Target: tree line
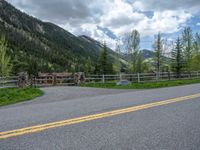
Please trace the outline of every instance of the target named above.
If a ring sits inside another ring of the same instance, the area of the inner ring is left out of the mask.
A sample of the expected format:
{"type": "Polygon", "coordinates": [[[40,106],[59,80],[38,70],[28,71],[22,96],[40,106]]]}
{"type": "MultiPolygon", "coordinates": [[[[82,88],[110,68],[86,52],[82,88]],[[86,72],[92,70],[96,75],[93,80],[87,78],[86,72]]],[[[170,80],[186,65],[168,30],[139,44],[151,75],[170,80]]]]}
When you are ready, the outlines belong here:
{"type": "MultiPolygon", "coordinates": [[[[127,61],[127,67],[125,72],[130,73],[156,72],[158,75],[162,72],[167,72],[171,71],[176,73],[177,77],[180,77],[181,73],[184,72],[191,73],[191,71],[200,71],[200,33],[194,33],[190,27],[186,27],[181,34],[174,40],[176,41],[171,41],[170,45],[167,44],[165,39],[163,38],[161,33],[158,33],[154,38],[153,50],[154,54],[152,58],[148,60],[145,59],[141,49],[140,48],[140,33],[136,30],[134,30],[130,33],[126,34],[124,40],[125,54],[128,56],[127,61]]],[[[117,43],[116,50],[116,61],[115,66],[116,64],[118,69],[117,73],[121,71],[121,64],[118,63],[120,58],[118,57],[122,52],[118,49],[121,49],[117,43]]]]}
{"type": "MultiPolygon", "coordinates": [[[[162,72],[171,71],[176,73],[177,77],[180,77],[181,73],[184,72],[190,73],[192,71],[200,71],[200,33],[194,33],[190,27],[186,27],[178,37],[168,45],[166,43],[161,33],[155,35],[153,47],[153,57],[145,60],[143,52],[140,47],[140,33],[136,30],[134,30],[123,37],[123,49],[118,39],[117,41],[115,51],[115,55],[111,56],[108,52],[108,48],[105,41],[103,44],[103,47],[99,56],[97,60],[93,62],[90,57],[85,58],[84,63],[78,59],[74,60],[74,71],[81,71],[87,74],[118,74],[123,72],[126,73],[131,73],[131,74],[147,72],[156,72],[158,75],[162,72]],[[166,56],[166,50],[169,53],[166,56]]],[[[7,76],[14,71],[13,70],[17,71],[16,68],[21,68],[15,65],[24,62],[18,62],[12,61],[10,56],[8,52],[8,48],[6,40],[4,36],[1,36],[0,41],[0,76],[7,76]]],[[[35,57],[29,57],[27,62],[26,69],[27,72],[32,75],[37,75],[38,71],[40,70],[38,66],[43,64],[40,60],[36,60],[35,57]]],[[[60,61],[59,59],[54,61],[60,61]]],[[[22,56],[23,54],[19,55],[22,56]]]]}

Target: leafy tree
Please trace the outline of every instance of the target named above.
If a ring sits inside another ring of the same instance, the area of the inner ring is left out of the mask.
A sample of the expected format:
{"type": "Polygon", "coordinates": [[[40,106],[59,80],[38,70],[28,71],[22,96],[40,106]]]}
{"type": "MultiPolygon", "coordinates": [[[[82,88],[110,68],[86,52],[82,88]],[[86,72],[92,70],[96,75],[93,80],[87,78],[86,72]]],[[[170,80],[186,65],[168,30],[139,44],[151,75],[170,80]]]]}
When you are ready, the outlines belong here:
{"type": "Polygon", "coordinates": [[[1,36],[0,39],[0,76],[5,76],[3,77],[8,76],[9,76],[10,73],[12,69],[12,64],[10,62],[11,59],[10,56],[7,55],[7,43],[4,36],[1,36]]]}
{"type": "Polygon", "coordinates": [[[183,68],[183,62],[184,64],[183,59],[183,54],[181,40],[179,37],[176,39],[176,44],[174,49],[172,51],[172,55],[171,53],[172,57],[172,70],[176,72],[177,77],[180,77],[181,72],[183,68]]]}
{"type": "Polygon", "coordinates": [[[93,73],[94,68],[90,57],[88,57],[86,61],[85,66],[84,72],[87,74],[93,73]]]}
{"type": "Polygon", "coordinates": [[[195,51],[195,55],[193,56],[192,63],[192,70],[198,71],[199,69],[200,71],[200,34],[198,33],[196,33],[195,38],[194,47],[195,51]]]}
{"type": "Polygon", "coordinates": [[[186,71],[190,72],[191,70],[192,61],[193,53],[193,35],[192,31],[190,27],[186,27],[182,33],[183,45],[184,58],[185,62],[186,71]]]}
{"type": "Polygon", "coordinates": [[[119,74],[121,71],[121,64],[120,59],[121,51],[119,43],[119,42],[118,40],[116,44],[115,55],[115,59],[114,68],[115,72],[119,74]]]}
{"type": "Polygon", "coordinates": [[[155,60],[156,71],[159,78],[160,74],[160,73],[162,69],[163,59],[163,41],[160,33],[158,33],[155,38],[154,49],[155,53],[154,62],[155,60]]]}
{"type": "Polygon", "coordinates": [[[138,60],[140,52],[140,34],[137,30],[133,30],[131,33],[126,35],[125,38],[125,47],[127,51],[128,56],[130,56],[129,59],[130,68],[131,72],[136,73],[140,72],[139,71],[138,68],[138,65],[142,65],[137,63],[141,62],[139,61],[138,60]]]}
{"type": "Polygon", "coordinates": [[[137,62],[137,66],[136,67],[137,73],[141,73],[145,71],[144,67],[145,69],[145,66],[144,57],[142,52],[140,51],[138,55],[137,62]]]}
{"type": "Polygon", "coordinates": [[[196,33],[195,37],[194,46],[196,55],[197,54],[199,54],[200,52],[200,34],[198,33],[196,33]]]}

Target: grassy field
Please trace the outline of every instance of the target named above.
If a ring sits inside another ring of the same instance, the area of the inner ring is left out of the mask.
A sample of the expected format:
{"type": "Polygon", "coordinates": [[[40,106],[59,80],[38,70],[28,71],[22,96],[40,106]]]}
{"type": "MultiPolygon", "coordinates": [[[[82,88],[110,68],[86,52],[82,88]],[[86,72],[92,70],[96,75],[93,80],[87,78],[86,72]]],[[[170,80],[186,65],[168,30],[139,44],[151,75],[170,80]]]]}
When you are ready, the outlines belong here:
{"type": "Polygon", "coordinates": [[[123,86],[118,86],[114,83],[109,83],[105,84],[101,83],[93,83],[81,85],[84,87],[88,87],[103,88],[120,89],[148,89],[157,88],[168,87],[184,85],[198,83],[200,83],[200,79],[192,79],[190,80],[183,80],[167,81],[154,82],[142,83],[132,83],[131,85],[123,86]]]}
{"type": "Polygon", "coordinates": [[[19,89],[15,88],[8,88],[4,89],[0,89],[0,106],[2,106],[16,103],[24,101],[30,100],[37,97],[42,95],[43,93],[40,89],[32,88],[19,89]]]}

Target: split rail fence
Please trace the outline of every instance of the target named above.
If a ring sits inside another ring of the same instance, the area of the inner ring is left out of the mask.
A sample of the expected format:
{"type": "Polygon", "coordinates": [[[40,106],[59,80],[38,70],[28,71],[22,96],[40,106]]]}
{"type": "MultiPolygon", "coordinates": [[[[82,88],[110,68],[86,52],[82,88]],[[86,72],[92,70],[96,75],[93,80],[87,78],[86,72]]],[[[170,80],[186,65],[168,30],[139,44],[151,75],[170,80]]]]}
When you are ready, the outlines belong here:
{"type": "MultiPolygon", "coordinates": [[[[200,71],[193,71],[195,72],[185,73],[187,72],[181,73],[177,78],[177,74],[173,72],[163,72],[159,74],[155,73],[148,73],[128,74],[108,75],[87,75],[84,79],[84,83],[115,83],[121,80],[127,80],[133,82],[131,83],[150,82],[167,81],[171,80],[186,79],[193,79],[200,78],[200,71]]],[[[75,80],[73,75],[69,76],[56,76],[48,75],[50,76],[40,77],[36,77],[29,79],[26,83],[27,86],[41,87],[56,86],[65,86],[76,85],[75,80]]],[[[19,87],[20,85],[19,77],[17,76],[12,76],[10,77],[0,77],[0,88],[19,87]]]]}

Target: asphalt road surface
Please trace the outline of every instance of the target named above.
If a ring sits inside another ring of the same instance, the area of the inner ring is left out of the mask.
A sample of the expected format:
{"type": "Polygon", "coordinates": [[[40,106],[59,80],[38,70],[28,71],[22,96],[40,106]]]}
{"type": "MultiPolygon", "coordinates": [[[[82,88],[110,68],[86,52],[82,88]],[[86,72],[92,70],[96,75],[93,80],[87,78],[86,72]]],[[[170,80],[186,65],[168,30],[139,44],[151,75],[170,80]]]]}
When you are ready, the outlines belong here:
{"type": "Polygon", "coordinates": [[[32,101],[25,102],[9,106],[0,107],[0,150],[200,150],[200,84],[193,85],[158,89],[148,90],[118,90],[98,89],[71,87],[66,87],[44,88],[45,95],[32,101]]]}

